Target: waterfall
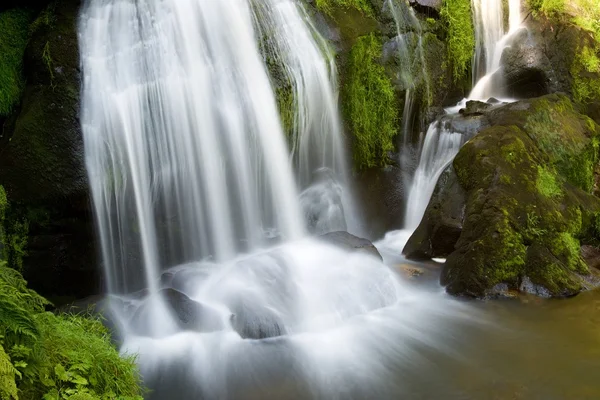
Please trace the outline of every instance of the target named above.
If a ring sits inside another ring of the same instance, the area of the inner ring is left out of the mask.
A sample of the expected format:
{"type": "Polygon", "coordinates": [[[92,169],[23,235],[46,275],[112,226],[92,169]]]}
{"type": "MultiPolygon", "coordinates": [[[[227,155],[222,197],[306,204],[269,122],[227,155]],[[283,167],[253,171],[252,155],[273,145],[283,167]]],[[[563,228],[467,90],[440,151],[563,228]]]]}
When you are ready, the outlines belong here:
{"type": "Polygon", "coordinates": [[[503,0],[472,0],[476,38],[476,50],[473,63],[474,86],[469,96],[470,100],[486,101],[491,97],[500,97],[504,94],[502,78],[497,73],[501,68],[501,59],[503,51],[510,43],[513,35],[520,27],[522,22],[521,15],[521,0],[509,0],[509,28],[506,32],[504,26],[503,0]]]}
{"type": "Polygon", "coordinates": [[[405,91],[405,98],[402,116],[400,156],[400,162],[403,172],[403,178],[405,186],[409,186],[411,179],[411,171],[415,161],[414,127],[413,123],[415,111],[416,96],[421,88],[421,93],[428,101],[431,96],[431,85],[427,71],[427,65],[423,45],[423,28],[413,9],[406,0],[387,0],[385,4],[389,9],[395,22],[397,33],[395,44],[397,48],[399,73],[400,81],[405,91]]]}
{"type": "Polygon", "coordinates": [[[374,254],[356,250],[344,235],[337,246],[306,236],[303,215],[307,199],[317,220],[313,230],[324,230],[340,224],[340,208],[348,209],[345,167],[332,60],[323,58],[324,42],[316,33],[299,2],[289,0],[88,0],[80,13],[79,37],[83,74],[82,115],[86,159],[109,291],[107,312],[123,338],[121,351],[135,353],[151,399],[192,398],[364,398],[376,393],[387,399],[401,394],[398,371],[413,372],[415,364],[403,361],[422,349],[445,350],[441,326],[466,315],[463,305],[448,301],[437,292],[415,290],[404,282],[374,254]],[[291,85],[295,105],[292,144],[287,147],[266,57],[276,57],[291,85]]]}
{"type": "MultiPolygon", "coordinates": [[[[502,0],[473,0],[473,9],[476,39],[476,49],[473,64],[473,75],[476,81],[468,99],[461,101],[457,107],[450,107],[445,110],[451,116],[466,104],[466,100],[476,100],[485,101],[494,96],[501,97],[503,92],[503,86],[495,74],[501,67],[501,58],[503,50],[510,42],[513,35],[521,26],[521,5],[520,0],[509,0],[509,26],[505,33],[502,0]]],[[[387,240],[395,242],[396,247],[402,246],[420,223],[440,175],[454,158],[462,146],[469,138],[464,135],[450,130],[444,122],[444,116],[429,125],[420,153],[416,170],[411,182],[405,211],[404,230],[399,235],[401,239],[391,237],[387,240]]]]}
{"type": "Polygon", "coordinates": [[[284,79],[290,86],[291,97],[290,102],[294,109],[291,137],[291,151],[297,181],[302,191],[301,196],[302,208],[309,218],[311,231],[321,233],[338,230],[357,231],[359,223],[354,207],[353,198],[347,173],[348,168],[338,107],[337,71],[333,54],[329,50],[327,42],[320,35],[308,17],[303,6],[294,1],[267,0],[255,3],[258,24],[263,33],[267,57],[283,66],[284,79]]]}
{"type": "Polygon", "coordinates": [[[326,44],[307,21],[306,13],[292,1],[271,0],[252,4],[244,0],[204,1],[191,0],[134,2],[106,0],[88,3],[82,15],[80,34],[84,81],[82,123],[85,136],[86,156],[110,292],[124,292],[155,284],[160,268],[208,257],[224,261],[243,251],[263,246],[272,235],[292,239],[303,235],[302,210],[266,68],[259,52],[256,26],[271,31],[272,49],[292,81],[296,113],[293,157],[300,188],[318,196],[303,196],[304,208],[315,207],[321,232],[346,229],[353,210],[337,105],[336,74],[332,59],[324,60],[321,51],[326,44]],[[136,265],[144,265],[146,282],[140,282],[136,265]],[[325,197],[325,210],[319,202],[325,197]],[[222,30],[221,25],[235,28],[222,30]]]}
{"type": "Polygon", "coordinates": [[[465,141],[464,135],[453,132],[446,127],[439,119],[430,125],[426,134],[425,139],[421,153],[419,163],[414,175],[412,184],[408,197],[404,225],[406,229],[412,232],[418,227],[426,208],[435,188],[438,179],[442,173],[453,159],[465,141]]]}

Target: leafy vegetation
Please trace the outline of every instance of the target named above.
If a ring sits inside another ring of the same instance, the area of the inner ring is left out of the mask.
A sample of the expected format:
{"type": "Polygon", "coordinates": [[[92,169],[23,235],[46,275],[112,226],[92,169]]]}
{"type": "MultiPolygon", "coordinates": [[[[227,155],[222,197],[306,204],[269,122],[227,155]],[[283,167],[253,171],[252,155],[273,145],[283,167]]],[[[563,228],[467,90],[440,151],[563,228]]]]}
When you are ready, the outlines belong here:
{"type": "Polygon", "coordinates": [[[0,262],[0,400],[39,400],[81,399],[92,400],[141,400],[142,391],[140,379],[133,356],[122,358],[111,343],[109,333],[97,318],[68,315],[56,315],[44,311],[47,301],[29,288],[19,272],[6,266],[5,262],[0,262]]]}
{"type": "Polygon", "coordinates": [[[442,7],[440,13],[441,17],[446,29],[446,40],[448,48],[448,58],[451,65],[454,80],[457,81],[464,77],[469,71],[475,47],[475,37],[471,6],[471,0],[443,0],[442,7]]]}
{"type": "Polygon", "coordinates": [[[354,157],[357,168],[367,168],[385,164],[388,158],[387,153],[394,149],[393,140],[397,133],[396,127],[398,108],[393,86],[383,67],[379,63],[382,52],[382,42],[373,33],[359,38],[350,52],[348,66],[348,78],[344,88],[344,109],[354,134],[354,157]]]}
{"type": "Polygon", "coordinates": [[[0,116],[9,114],[18,103],[23,87],[22,65],[25,50],[28,40],[29,34],[28,29],[30,16],[27,11],[19,9],[13,9],[0,13],[0,116]]]}
{"type": "Polygon", "coordinates": [[[331,16],[335,8],[354,9],[372,17],[373,11],[367,0],[316,0],[316,5],[318,9],[322,11],[331,16]]]}

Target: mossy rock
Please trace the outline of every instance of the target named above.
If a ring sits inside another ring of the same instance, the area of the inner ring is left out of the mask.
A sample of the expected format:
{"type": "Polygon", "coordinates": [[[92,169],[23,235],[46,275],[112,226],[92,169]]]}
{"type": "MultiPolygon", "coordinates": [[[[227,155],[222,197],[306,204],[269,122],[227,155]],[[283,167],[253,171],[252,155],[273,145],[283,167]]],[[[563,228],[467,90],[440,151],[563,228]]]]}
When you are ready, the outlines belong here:
{"type": "MultiPolygon", "coordinates": [[[[588,276],[592,273],[579,254],[581,244],[598,243],[598,232],[595,227],[600,210],[600,199],[591,194],[595,167],[598,163],[598,141],[600,127],[589,118],[578,113],[565,95],[551,95],[519,102],[483,112],[483,116],[491,122],[492,126],[484,129],[464,145],[453,162],[456,178],[464,192],[464,200],[445,190],[457,199],[452,208],[436,207],[431,202],[424,219],[428,226],[420,226],[416,233],[425,231],[425,237],[410,238],[422,244],[435,240],[431,229],[432,221],[442,225],[451,217],[462,230],[454,246],[433,244],[436,256],[447,257],[442,276],[442,281],[449,293],[478,297],[489,295],[499,285],[512,289],[536,287],[537,294],[544,293],[557,297],[573,295],[588,287],[588,276]],[[461,221],[455,221],[461,206],[465,208],[461,221]]],[[[443,182],[439,182],[436,191],[443,190],[443,182]]],[[[431,246],[425,255],[432,255],[431,246]]]]}
{"type": "Polygon", "coordinates": [[[0,142],[0,185],[4,186],[10,205],[6,211],[4,225],[6,256],[14,267],[20,269],[32,286],[47,297],[63,296],[84,297],[100,290],[93,220],[88,195],[87,176],[84,164],[83,140],[79,122],[80,65],[78,55],[77,24],[80,0],[62,0],[32,16],[26,28],[30,35],[23,62],[25,86],[20,104],[5,124],[5,135],[0,142]]]}
{"type": "Polygon", "coordinates": [[[0,180],[12,201],[25,202],[54,201],[87,192],[87,182],[84,164],[83,141],[78,117],[80,82],[77,33],[76,28],[79,5],[79,0],[60,1],[53,10],[53,18],[46,23],[36,24],[37,30],[33,33],[26,50],[24,63],[26,83],[20,111],[13,124],[5,129],[7,133],[0,144],[0,180]]]}
{"type": "Polygon", "coordinates": [[[342,92],[342,106],[352,134],[353,152],[356,169],[370,168],[384,165],[389,161],[388,153],[394,150],[394,139],[398,132],[398,120],[400,111],[393,85],[381,63],[382,51],[382,43],[380,38],[374,34],[360,37],[350,51],[348,64],[345,70],[345,80],[342,92]]]}
{"type": "Polygon", "coordinates": [[[600,24],[596,21],[600,20],[600,7],[597,2],[585,0],[562,1],[550,0],[529,0],[530,13],[525,21],[530,33],[543,56],[547,58],[549,62],[544,62],[545,73],[550,79],[550,91],[560,90],[571,95],[575,101],[585,113],[595,118],[596,122],[600,123],[600,56],[600,24]]]}

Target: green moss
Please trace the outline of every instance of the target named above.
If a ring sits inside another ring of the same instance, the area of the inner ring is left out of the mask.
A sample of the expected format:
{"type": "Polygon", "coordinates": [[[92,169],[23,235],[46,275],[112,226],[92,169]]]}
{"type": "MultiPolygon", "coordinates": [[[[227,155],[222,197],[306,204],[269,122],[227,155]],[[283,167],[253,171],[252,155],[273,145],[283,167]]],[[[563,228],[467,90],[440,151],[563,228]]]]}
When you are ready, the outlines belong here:
{"type": "Polygon", "coordinates": [[[516,290],[524,277],[529,277],[533,283],[546,287],[553,296],[571,295],[581,290],[581,274],[590,273],[580,257],[580,239],[592,232],[600,231],[600,200],[571,185],[563,184],[564,178],[552,164],[556,162],[555,157],[576,158],[584,153],[588,147],[594,148],[596,125],[592,126],[586,118],[575,113],[571,103],[560,98],[548,96],[542,100],[543,107],[539,104],[540,100],[533,100],[530,107],[514,107],[511,117],[495,114],[499,121],[506,121],[507,126],[498,125],[484,130],[464,145],[454,160],[454,166],[460,185],[468,192],[462,233],[455,246],[456,251],[448,255],[442,281],[448,285],[449,292],[483,296],[498,283],[505,283],[516,290]],[[555,140],[554,147],[565,145],[565,149],[549,148],[551,140],[546,143],[541,130],[535,134],[531,133],[532,125],[526,132],[512,124],[527,125],[520,113],[523,108],[531,115],[535,115],[534,121],[555,140]],[[549,115],[538,114],[543,108],[549,115]],[[548,124],[549,119],[554,121],[554,128],[548,124]],[[591,141],[585,133],[592,136],[591,141]]]}
{"type": "Polygon", "coordinates": [[[5,190],[1,184],[0,187],[0,262],[5,261],[7,255],[5,250],[6,246],[6,241],[4,223],[6,212],[8,208],[8,201],[5,190]]]}
{"type": "Polygon", "coordinates": [[[576,26],[590,35],[583,35],[570,68],[570,72],[573,79],[572,89],[575,100],[580,104],[585,105],[600,100],[600,3],[596,0],[529,0],[529,4],[534,14],[547,16],[551,21],[576,26]]]}
{"type": "Polygon", "coordinates": [[[335,9],[353,9],[361,12],[369,16],[373,16],[373,11],[370,5],[367,0],[316,0],[316,5],[319,10],[329,15],[333,15],[335,9]]]}
{"type": "Polygon", "coordinates": [[[573,96],[578,103],[585,104],[600,99],[600,58],[598,55],[600,52],[600,45],[585,45],[578,51],[570,71],[573,78],[573,96]]]}
{"type": "Polygon", "coordinates": [[[294,96],[290,87],[281,87],[276,89],[276,99],[282,125],[284,132],[288,138],[291,138],[293,134],[295,123],[295,100],[294,96]]]}
{"type": "Polygon", "coordinates": [[[22,67],[24,54],[28,39],[29,12],[19,9],[13,9],[0,13],[0,116],[9,114],[18,103],[22,92],[24,81],[22,73],[22,67]]]}
{"type": "Polygon", "coordinates": [[[447,35],[446,40],[448,48],[448,57],[453,73],[454,80],[458,81],[468,73],[475,48],[475,39],[471,5],[471,0],[443,0],[442,7],[440,13],[442,20],[445,25],[447,35]]]}
{"type": "Polygon", "coordinates": [[[524,230],[524,238],[530,241],[530,242],[541,238],[547,235],[548,231],[540,226],[540,217],[533,212],[528,212],[527,217],[526,226],[524,230]]]}
{"type": "Polygon", "coordinates": [[[536,187],[539,192],[544,196],[552,198],[561,196],[562,191],[557,181],[556,174],[552,171],[547,168],[542,166],[538,166],[538,173],[536,181],[536,187]]]}
{"type": "Polygon", "coordinates": [[[352,131],[354,135],[354,158],[356,167],[360,169],[384,165],[388,159],[387,153],[394,149],[393,140],[397,133],[396,125],[398,116],[397,102],[393,86],[384,69],[379,62],[382,51],[382,43],[373,33],[359,38],[351,50],[349,56],[347,75],[347,79],[344,86],[343,106],[352,131]]]}
{"type": "Polygon", "coordinates": [[[549,248],[553,255],[563,262],[566,267],[571,271],[584,274],[589,272],[589,271],[580,257],[580,241],[567,232],[561,232],[552,237],[549,243],[549,248]]]}
{"type": "Polygon", "coordinates": [[[502,282],[509,282],[517,280],[525,264],[526,248],[524,244],[522,235],[514,230],[510,225],[508,217],[505,215],[496,226],[496,234],[495,239],[498,240],[496,250],[489,254],[494,267],[489,270],[488,273],[491,281],[488,285],[493,286],[502,282]]]}
{"type": "Polygon", "coordinates": [[[528,116],[524,127],[530,137],[535,141],[537,145],[544,153],[551,166],[570,183],[588,192],[592,190],[594,182],[594,168],[598,160],[597,138],[596,140],[597,130],[593,121],[576,113],[571,102],[564,96],[552,103],[544,99],[535,101],[532,112],[528,116]]]}

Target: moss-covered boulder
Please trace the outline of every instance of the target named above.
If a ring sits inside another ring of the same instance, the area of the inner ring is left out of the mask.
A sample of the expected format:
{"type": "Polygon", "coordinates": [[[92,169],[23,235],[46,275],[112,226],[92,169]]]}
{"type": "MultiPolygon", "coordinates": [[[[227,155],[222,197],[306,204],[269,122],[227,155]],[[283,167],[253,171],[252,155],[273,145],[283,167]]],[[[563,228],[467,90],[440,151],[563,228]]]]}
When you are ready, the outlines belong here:
{"type": "Polygon", "coordinates": [[[30,17],[21,21],[21,27],[27,34],[18,73],[22,76],[22,93],[5,122],[0,140],[0,183],[5,189],[9,205],[6,210],[4,244],[6,257],[12,265],[21,270],[34,289],[55,300],[58,296],[83,297],[99,291],[99,281],[96,257],[93,218],[89,205],[87,181],[84,163],[83,141],[79,120],[79,102],[80,80],[77,29],[80,0],[61,0],[41,9],[18,10],[10,9],[7,13],[23,12],[30,17]]]}
{"type": "Polygon", "coordinates": [[[447,257],[442,276],[442,282],[450,293],[479,297],[494,293],[500,289],[514,289],[552,296],[569,296],[596,284],[595,271],[589,268],[580,255],[581,244],[598,244],[597,218],[600,212],[600,199],[592,194],[595,182],[594,170],[598,163],[598,145],[600,138],[600,127],[589,118],[578,113],[569,99],[563,95],[550,95],[544,97],[518,102],[485,112],[492,126],[483,130],[462,148],[455,159],[453,165],[460,188],[458,197],[450,192],[447,180],[440,180],[438,190],[455,197],[453,207],[436,207],[431,202],[423,221],[436,221],[443,226],[449,218],[459,230],[456,242],[427,247],[427,243],[436,240],[433,232],[428,226],[424,236],[411,238],[427,249],[432,256],[447,257]]]}
{"type": "Polygon", "coordinates": [[[45,201],[49,199],[66,198],[75,194],[81,194],[87,190],[86,175],[83,159],[83,142],[78,118],[80,81],[77,34],[76,28],[79,0],[60,1],[49,10],[42,13],[33,25],[33,31],[26,50],[24,62],[26,85],[22,99],[20,111],[15,121],[6,128],[7,133],[0,144],[0,181],[14,201],[45,201]]]}
{"type": "Polygon", "coordinates": [[[504,72],[512,91],[520,92],[535,85],[546,84],[548,92],[562,91],[569,94],[581,106],[584,112],[600,123],[600,23],[600,2],[589,0],[529,0],[524,4],[530,9],[524,22],[529,32],[516,40],[513,48],[508,51],[504,72]]]}

